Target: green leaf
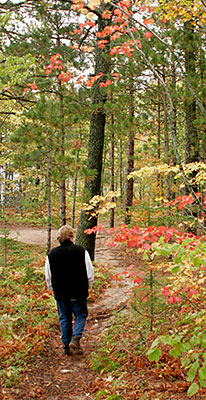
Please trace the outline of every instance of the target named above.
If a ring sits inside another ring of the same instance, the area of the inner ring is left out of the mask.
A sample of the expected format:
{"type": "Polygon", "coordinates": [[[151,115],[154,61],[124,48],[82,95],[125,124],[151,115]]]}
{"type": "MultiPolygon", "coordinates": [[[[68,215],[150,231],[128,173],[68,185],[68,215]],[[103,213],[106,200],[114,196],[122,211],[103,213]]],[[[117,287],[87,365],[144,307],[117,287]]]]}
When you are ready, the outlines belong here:
{"type": "Polygon", "coordinates": [[[179,270],[180,269],[180,265],[178,264],[176,264],[171,267],[171,271],[173,274],[177,274],[177,273],[179,270]]]}
{"type": "Polygon", "coordinates": [[[171,354],[174,358],[178,358],[181,353],[181,351],[176,347],[170,350],[170,356],[171,354]]]}
{"type": "Polygon", "coordinates": [[[200,344],[201,338],[200,339],[199,335],[195,335],[197,336],[193,336],[191,339],[191,344],[194,346],[196,346],[200,344]]]}
{"type": "Polygon", "coordinates": [[[170,255],[171,254],[171,250],[170,249],[162,248],[160,252],[162,256],[166,257],[170,255]]]}
{"type": "Polygon", "coordinates": [[[143,260],[148,260],[149,259],[148,255],[146,251],[144,251],[143,256],[143,260]]]}
{"type": "Polygon", "coordinates": [[[159,361],[161,354],[161,350],[157,348],[150,348],[147,353],[148,357],[150,361],[159,361]]]}
{"type": "Polygon", "coordinates": [[[206,387],[206,367],[203,367],[199,369],[199,374],[200,386],[202,387],[206,387]]]}
{"type": "Polygon", "coordinates": [[[171,345],[173,344],[173,340],[171,336],[167,335],[163,336],[160,337],[161,343],[171,345]]]}
{"type": "Polygon", "coordinates": [[[197,256],[198,257],[194,257],[192,261],[194,266],[198,268],[201,264],[202,262],[201,258],[197,256]]]}
{"type": "Polygon", "coordinates": [[[199,387],[197,383],[193,382],[188,389],[187,394],[189,395],[187,396],[192,396],[199,391],[199,387]]]}
{"type": "Polygon", "coordinates": [[[188,373],[187,374],[187,380],[191,382],[192,381],[194,380],[196,373],[196,372],[199,367],[199,362],[197,359],[191,366],[189,369],[188,373]]]}
{"type": "Polygon", "coordinates": [[[206,335],[203,335],[201,339],[201,343],[200,343],[202,348],[206,348],[206,335]]]}
{"type": "Polygon", "coordinates": [[[151,348],[154,348],[155,346],[155,348],[159,345],[160,341],[161,338],[157,337],[159,338],[156,338],[153,342],[151,346],[151,348]]]}

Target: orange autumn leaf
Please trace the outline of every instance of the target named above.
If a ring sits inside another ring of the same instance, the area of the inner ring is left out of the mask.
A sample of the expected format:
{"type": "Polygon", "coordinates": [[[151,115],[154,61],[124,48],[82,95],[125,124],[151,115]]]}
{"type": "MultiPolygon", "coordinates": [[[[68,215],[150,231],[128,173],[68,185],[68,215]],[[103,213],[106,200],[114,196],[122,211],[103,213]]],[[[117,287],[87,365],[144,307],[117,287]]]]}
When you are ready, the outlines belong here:
{"type": "Polygon", "coordinates": [[[152,34],[150,31],[147,32],[143,35],[148,39],[153,36],[153,32],[152,34]]]}
{"type": "Polygon", "coordinates": [[[110,19],[112,14],[111,11],[107,10],[106,10],[104,12],[103,10],[102,17],[102,18],[106,19],[110,19]]]}
{"type": "Polygon", "coordinates": [[[112,84],[111,80],[107,80],[104,84],[104,82],[102,82],[98,85],[101,87],[107,87],[112,84]]]}

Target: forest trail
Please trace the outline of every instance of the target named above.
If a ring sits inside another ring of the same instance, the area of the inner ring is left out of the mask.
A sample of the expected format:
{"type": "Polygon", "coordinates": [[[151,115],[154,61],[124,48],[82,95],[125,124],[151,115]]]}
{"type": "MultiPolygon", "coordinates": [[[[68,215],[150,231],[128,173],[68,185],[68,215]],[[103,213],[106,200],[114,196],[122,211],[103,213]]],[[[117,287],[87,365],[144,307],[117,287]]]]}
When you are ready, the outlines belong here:
{"type": "MultiPolygon", "coordinates": [[[[0,392],[0,400],[95,400],[97,391],[105,389],[105,384],[108,384],[107,380],[90,368],[90,357],[93,351],[97,350],[99,341],[102,335],[106,334],[106,330],[114,325],[114,320],[112,314],[113,311],[127,313],[128,291],[132,285],[132,281],[128,279],[124,278],[118,284],[112,280],[109,285],[94,303],[88,303],[89,314],[81,344],[84,352],[83,356],[62,356],[62,346],[59,328],[55,327],[45,343],[43,354],[37,356],[34,362],[30,363],[22,376],[21,386],[17,388],[4,388],[2,398],[0,392]]],[[[137,386],[144,381],[144,385],[139,396],[139,388],[131,400],[140,400],[144,399],[157,400],[187,400],[186,390],[188,386],[182,375],[180,376],[181,369],[177,369],[174,362],[174,371],[171,368],[171,374],[175,371],[177,371],[177,379],[171,375],[170,379],[152,374],[150,365],[144,370],[143,366],[135,374],[137,386]]],[[[96,248],[96,260],[98,263],[108,267],[113,274],[121,272],[126,268],[131,261],[128,254],[116,248],[111,248],[105,244],[105,240],[109,237],[103,233],[97,235],[96,248]]],[[[19,241],[45,247],[45,258],[46,256],[46,238],[47,234],[46,229],[21,226],[7,226],[10,232],[10,236],[19,241]]],[[[57,244],[55,237],[56,231],[52,231],[52,247],[57,244]]],[[[131,362],[130,372],[133,376],[134,370],[133,359],[131,362]]],[[[139,258],[138,265],[141,269],[141,261],[139,258]]],[[[128,398],[123,386],[123,392],[127,399],[128,398]]],[[[5,227],[0,224],[0,230],[5,227]]],[[[126,377],[130,382],[130,375],[126,377]]],[[[206,399],[203,394],[202,399],[206,399]]],[[[124,384],[127,385],[127,379],[124,384]]],[[[141,357],[137,357],[136,361],[141,357]]]]}
{"type": "MultiPolygon", "coordinates": [[[[32,227],[21,225],[10,225],[6,226],[0,223],[0,231],[5,228],[9,230],[9,237],[24,243],[42,246],[46,248],[47,242],[47,229],[45,228],[32,227]]],[[[102,264],[107,264],[118,265],[119,262],[116,258],[116,254],[114,257],[114,252],[109,246],[105,246],[105,234],[98,233],[96,241],[95,258],[96,261],[102,264]]],[[[52,229],[51,236],[52,247],[57,246],[58,242],[56,238],[57,229],[52,229]]],[[[0,234],[1,237],[1,231],[0,234]]]]}
{"type": "MultiPolygon", "coordinates": [[[[6,389],[4,392],[4,400],[31,400],[35,399],[58,400],[84,400],[93,399],[92,392],[93,377],[97,374],[88,367],[89,357],[94,350],[98,348],[99,335],[103,333],[107,326],[111,326],[111,316],[113,310],[119,310],[126,307],[128,296],[128,290],[131,284],[128,280],[123,280],[117,285],[115,282],[105,289],[104,293],[95,304],[88,304],[89,314],[81,343],[84,351],[84,356],[73,356],[66,357],[62,355],[62,346],[60,337],[60,333],[52,332],[46,345],[44,354],[37,357],[35,364],[31,365],[22,377],[22,383],[20,388],[16,390],[6,389]]],[[[105,245],[105,234],[98,234],[96,244],[96,262],[106,265],[115,273],[122,271],[124,263],[118,251],[105,245]]],[[[46,246],[46,229],[21,226],[9,226],[10,236],[16,240],[31,244],[46,246]]],[[[57,244],[55,238],[56,230],[52,231],[52,247],[57,244]]],[[[4,228],[0,225],[0,230],[4,228]]]]}

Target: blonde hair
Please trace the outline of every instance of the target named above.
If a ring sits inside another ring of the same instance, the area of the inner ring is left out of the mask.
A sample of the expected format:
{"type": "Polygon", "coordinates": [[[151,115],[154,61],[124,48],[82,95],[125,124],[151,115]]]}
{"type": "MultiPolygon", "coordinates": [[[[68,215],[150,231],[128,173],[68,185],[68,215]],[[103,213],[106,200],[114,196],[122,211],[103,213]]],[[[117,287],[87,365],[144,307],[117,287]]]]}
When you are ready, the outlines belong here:
{"type": "Polygon", "coordinates": [[[74,238],[74,232],[73,228],[69,225],[64,225],[58,230],[57,235],[57,240],[61,243],[68,239],[71,240],[74,238]]]}

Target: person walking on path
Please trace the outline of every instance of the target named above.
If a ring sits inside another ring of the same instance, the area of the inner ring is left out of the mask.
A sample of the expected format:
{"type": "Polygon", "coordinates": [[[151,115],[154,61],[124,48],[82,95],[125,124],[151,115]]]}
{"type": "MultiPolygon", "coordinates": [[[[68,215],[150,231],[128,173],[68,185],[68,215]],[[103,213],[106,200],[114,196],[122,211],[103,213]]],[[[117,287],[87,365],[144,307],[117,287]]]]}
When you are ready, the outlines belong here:
{"type": "Polygon", "coordinates": [[[73,243],[74,237],[74,229],[69,225],[64,225],[57,231],[57,238],[61,245],[50,250],[47,256],[45,266],[45,277],[48,288],[53,291],[57,306],[61,332],[61,338],[63,345],[63,354],[84,354],[80,345],[80,340],[83,333],[88,312],[87,305],[88,287],[92,286],[94,279],[94,269],[88,251],[81,246],[73,243]],[[74,326],[72,326],[73,317],[74,315],[74,326]]]}

